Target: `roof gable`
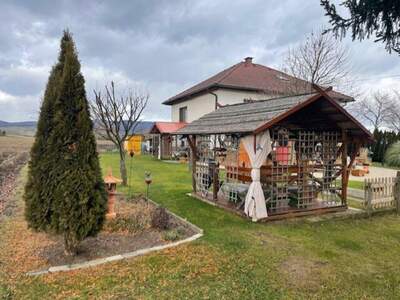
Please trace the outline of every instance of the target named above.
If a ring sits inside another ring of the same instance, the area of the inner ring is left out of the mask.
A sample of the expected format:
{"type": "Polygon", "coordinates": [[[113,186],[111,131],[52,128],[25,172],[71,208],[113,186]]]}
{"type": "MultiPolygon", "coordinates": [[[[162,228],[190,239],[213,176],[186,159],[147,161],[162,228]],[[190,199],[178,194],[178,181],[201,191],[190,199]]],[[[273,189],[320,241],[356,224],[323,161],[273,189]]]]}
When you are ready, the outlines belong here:
{"type": "MultiPolygon", "coordinates": [[[[195,95],[220,88],[233,89],[261,92],[283,96],[293,94],[301,94],[310,93],[314,91],[312,84],[303,80],[296,78],[285,73],[263,65],[255,64],[250,61],[241,62],[230,67],[203,81],[165,101],[163,104],[171,105],[175,103],[189,99],[195,95]]],[[[333,92],[333,96],[336,100],[343,101],[352,101],[353,98],[337,92],[333,92]]]]}
{"type": "Polygon", "coordinates": [[[162,133],[169,134],[174,133],[176,132],[187,125],[187,123],[181,122],[155,122],[153,126],[150,131],[150,133],[157,134],[164,134],[162,133]]]}

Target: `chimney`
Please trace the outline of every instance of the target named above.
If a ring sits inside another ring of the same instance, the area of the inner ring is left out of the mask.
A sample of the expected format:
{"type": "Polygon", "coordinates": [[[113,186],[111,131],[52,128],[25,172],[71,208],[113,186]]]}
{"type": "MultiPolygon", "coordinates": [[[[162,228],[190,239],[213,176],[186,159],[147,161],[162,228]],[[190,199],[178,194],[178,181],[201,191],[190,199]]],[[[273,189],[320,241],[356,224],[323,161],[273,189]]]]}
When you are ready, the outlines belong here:
{"type": "Polygon", "coordinates": [[[247,57],[243,60],[245,61],[245,65],[248,66],[252,64],[252,61],[253,57],[247,57]]]}

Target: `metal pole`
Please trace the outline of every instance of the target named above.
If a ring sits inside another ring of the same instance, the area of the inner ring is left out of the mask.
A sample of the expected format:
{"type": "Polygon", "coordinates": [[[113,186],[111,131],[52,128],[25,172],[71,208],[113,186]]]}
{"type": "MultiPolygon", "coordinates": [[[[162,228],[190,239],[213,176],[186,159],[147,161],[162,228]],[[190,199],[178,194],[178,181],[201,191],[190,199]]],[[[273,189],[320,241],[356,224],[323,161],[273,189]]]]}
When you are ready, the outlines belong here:
{"type": "Polygon", "coordinates": [[[132,183],[133,183],[131,179],[132,173],[133,160],[133,156],[130,152],[130,166],[128,182],[128,197],[131,198],[132,196],[131,192],[132,190],[132,183]]]}

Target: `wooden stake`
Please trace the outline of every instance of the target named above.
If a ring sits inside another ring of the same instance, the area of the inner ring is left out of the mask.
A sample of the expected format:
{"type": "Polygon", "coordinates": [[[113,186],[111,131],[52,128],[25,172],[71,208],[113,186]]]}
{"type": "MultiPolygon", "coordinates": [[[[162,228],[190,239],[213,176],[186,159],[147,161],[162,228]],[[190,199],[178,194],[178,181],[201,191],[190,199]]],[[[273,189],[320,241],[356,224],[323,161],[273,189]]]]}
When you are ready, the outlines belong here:
{"type": "Polygon", "coordinates": [[[398,171],[395,179],[394,196],[395,201],[396,209],[397,214],[400,214],[400,171],[398,171]]]}

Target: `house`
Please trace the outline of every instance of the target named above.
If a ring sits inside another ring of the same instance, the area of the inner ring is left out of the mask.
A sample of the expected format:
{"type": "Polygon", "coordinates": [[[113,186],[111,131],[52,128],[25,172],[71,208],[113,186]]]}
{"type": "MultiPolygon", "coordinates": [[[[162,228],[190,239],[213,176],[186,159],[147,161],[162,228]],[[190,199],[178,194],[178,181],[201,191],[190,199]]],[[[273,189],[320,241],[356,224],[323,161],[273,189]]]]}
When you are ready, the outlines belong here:
{"type": "MultiPolygon", "coordinates": [[[[222,106],[246,102],[250,102],[256,100],[274,98],[280,96],[309,93],[314,91],[311,84],[307,82],[266,66],[253,63],[252,57],[247,57],[242,61],[199,83],[163,102],[163,104],[171,106],[171,120],[174,122],[191,122],[210,112],[211,112],[222,106]]],[[[349,102],[354,100],[353,98],[331,90],[328,94],[337,101],[342,102],[349,102]]]]}
{"type": "Polygon", "coordinates": [[[181,137],[175,133],[182,128],[188,123],[180,122],[155,122],[150,131],[151,136],[152,134],[152,139],[151,143],[152,147],[152,154],[159,159],[175,159],[179,158],[180,154],[183,153],[186,155],[186,144],[179,138],[181,137]]]}
{"type": "Polygon", "coordinates": [[[369,144],[373,139],[371,133],[343,108],[331,95],[336,95],[315,85],[312,93],[273,98],[245,103],[224,106],[203,116],[187,125],[176,132],[187,138],[192,154],[192,181],[193,195],[202,200],[249,217],[256,221],[261,219],[270,220],[308,214],[318,214],[343,210],[347,209],[347,188],[350,171],[361,146],[369,144]],[[240,144],[244,146],[247,158],[240,154],[240,144]]]}

